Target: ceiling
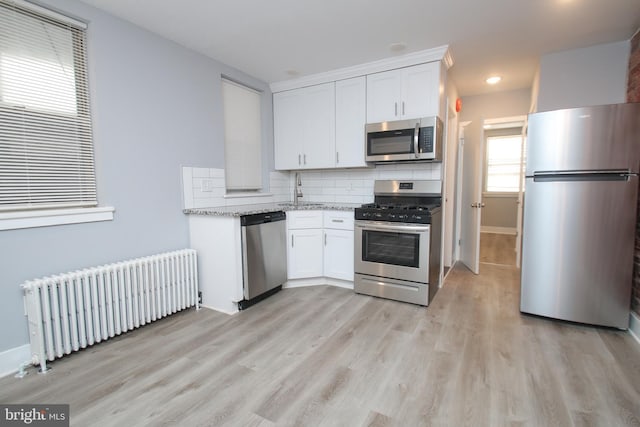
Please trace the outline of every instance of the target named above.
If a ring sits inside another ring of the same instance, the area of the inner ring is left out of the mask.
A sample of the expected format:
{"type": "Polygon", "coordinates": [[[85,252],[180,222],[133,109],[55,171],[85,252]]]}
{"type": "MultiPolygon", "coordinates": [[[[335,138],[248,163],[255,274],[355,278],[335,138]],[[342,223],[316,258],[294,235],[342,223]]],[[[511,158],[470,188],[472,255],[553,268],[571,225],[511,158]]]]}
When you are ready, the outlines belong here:
{"type": "Polygon", "coordinates": [[[81,0],[86,3],[97,7],[267,82],[276,82],[449,44],[454,63],[450,75],[462,96],[530,87],[541,55],[552,52],[629,39],[640,25],[640,0],[320,0],[135,0],[81,0]],[[503,76],[502,83],[492,87],[483,82],[491,73],[503,76]],[[400,50],[391,47],[400,43],[400,50]]]}

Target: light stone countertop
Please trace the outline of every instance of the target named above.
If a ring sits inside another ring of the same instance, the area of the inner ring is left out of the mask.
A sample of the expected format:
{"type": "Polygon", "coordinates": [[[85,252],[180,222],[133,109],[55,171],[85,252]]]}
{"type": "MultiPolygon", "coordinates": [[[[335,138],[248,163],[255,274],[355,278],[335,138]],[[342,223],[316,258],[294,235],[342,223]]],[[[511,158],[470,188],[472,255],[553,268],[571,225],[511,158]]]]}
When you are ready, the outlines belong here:
{"type": "Polygon", "coordinates": [[[184,209],[182,213],[194,215],[217,216],[239,216],[278,211],[313,210],[326,210],[353,211],[356,207],[360,207],[361,203],[342,203],[332,202],[324,203],[302,202],[296,205],[291,202],[282,202],[278,203],[271,203],[244,205],[239,205],[220,207],[198,208],[184,209]]]}

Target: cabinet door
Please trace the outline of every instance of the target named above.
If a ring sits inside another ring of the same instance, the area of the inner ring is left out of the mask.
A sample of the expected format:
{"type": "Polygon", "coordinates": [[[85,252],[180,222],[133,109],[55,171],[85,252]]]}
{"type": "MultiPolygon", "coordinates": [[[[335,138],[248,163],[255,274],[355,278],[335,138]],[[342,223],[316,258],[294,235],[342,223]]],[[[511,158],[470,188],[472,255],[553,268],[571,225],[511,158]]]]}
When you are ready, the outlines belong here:
{"type": "Polygon", "coordinates": [[[440,84],[439,86],[440,66],[439,62],[428,63],[409,67],[403,69],[401,111],[403,119],[408,119],[438,115],[440,84]]]}
{"type": "Polygon", "coordinates": [[[335,163],[336,167],[366,167],[364,146],[365,142],[366,102],[366,77],[358,77],[350,79],[335,82],[335,114],[336,118],[335,129],[335,147],[336,152],[335,163]]]}
{"type": "Polygon", "coordinates": [[[350,281],[354,281],[354,232],[349,230],[325,229],[324,244],[324,276],[332,278],[350,281]]]}
{"type": "Polygon", "coordinates": [[[301,229],[288,231],[288,249],[287,253],[288,263],[287,268],[289,280],[293,279],[304,278],[319,277],[323,275],[323,234],[322,229],[301,229]]]}
{"type": "Polygon", "coordinates": [[[303,88],[304,94],[303,101],[299,108],[304,115],[303,154],[303,168],[330,168],[335,166],[334,158],[335,154],[335,82],[303,88]]]}
{"type": "Polygon", "coordinates": [[[292,90],[273,94],[273,101],[274,127],[274,146],[275,170],[282,170],[299,169],[302,164],[302,133],[304,129],[303,117],[301,107],[305,95],[299,90],[292,90]]]}
{"type": "Polygon", "coordinates": [[[369,75],[366,77],[367,107],[367,123],[375,123],[399,119],[402,87],[402,70],[398,69],[369,75]]]}

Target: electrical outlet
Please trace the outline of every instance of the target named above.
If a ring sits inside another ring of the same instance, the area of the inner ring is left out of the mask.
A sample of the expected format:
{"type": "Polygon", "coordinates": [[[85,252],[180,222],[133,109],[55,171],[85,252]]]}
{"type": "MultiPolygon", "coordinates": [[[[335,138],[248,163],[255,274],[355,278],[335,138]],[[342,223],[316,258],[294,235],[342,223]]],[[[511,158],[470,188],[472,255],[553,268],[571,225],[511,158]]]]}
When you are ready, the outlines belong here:
{"type": "Polygon", "coordinates": [[[206,179],[202,179],[201,187],[201,191],[204,192],[212,192],[213,190],[213,181],[212,179],[208,179],[204,178],[206,179]]]}

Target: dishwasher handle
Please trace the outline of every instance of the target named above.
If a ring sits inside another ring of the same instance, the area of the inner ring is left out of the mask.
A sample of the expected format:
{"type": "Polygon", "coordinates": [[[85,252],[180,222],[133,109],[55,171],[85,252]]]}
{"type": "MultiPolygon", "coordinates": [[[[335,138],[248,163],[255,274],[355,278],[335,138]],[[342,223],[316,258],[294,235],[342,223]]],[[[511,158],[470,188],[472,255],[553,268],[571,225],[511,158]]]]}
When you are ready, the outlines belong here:
{"type": "Polygon", "coordinates": [[[241,226],[249,226],[256,225],[273,222],[282,221],[286,220],[286,215],[284,211],[273,211],[275,212],[257,213],[258,214],[242,215],[241,218],[241,226]]]}

